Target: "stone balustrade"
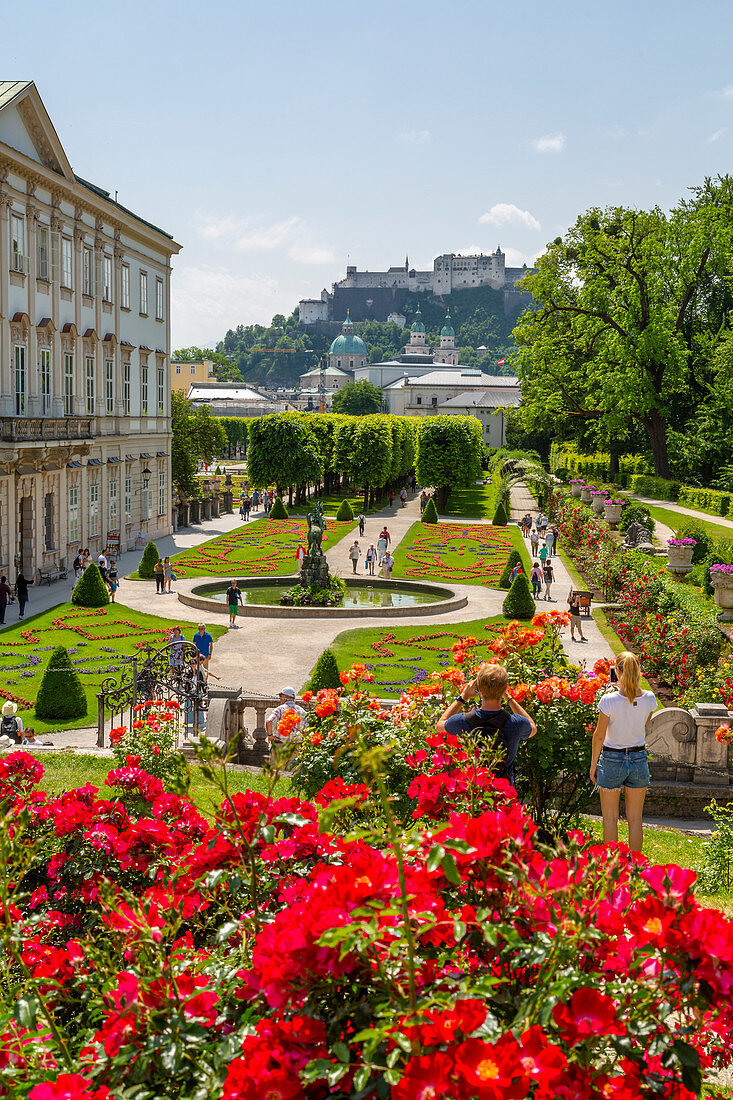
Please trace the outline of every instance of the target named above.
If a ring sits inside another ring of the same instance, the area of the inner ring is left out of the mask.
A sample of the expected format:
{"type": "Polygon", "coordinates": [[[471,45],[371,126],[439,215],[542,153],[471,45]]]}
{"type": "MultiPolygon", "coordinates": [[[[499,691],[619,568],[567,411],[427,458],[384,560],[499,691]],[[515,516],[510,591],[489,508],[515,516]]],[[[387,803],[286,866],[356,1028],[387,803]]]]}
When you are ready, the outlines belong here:
{"type": "Polygon", "coordinates": [[[12,443],[17,442],[41,442],[59,440],[88,439],[94,438],[94,417],[0,417],[0,441],[12,443]]]}
{"type": "Polygon", "coordinates": [[[650,769],[653,780],[725,788],[733,785],[733,755],[728,744],[718,742],[715,736],[716,728],[733,723],[733,716],[724,704],[698,703],[690,710],[674,707],[664,708],[653,715],[648,731],[647,742],[650,754],[650,769]]]}

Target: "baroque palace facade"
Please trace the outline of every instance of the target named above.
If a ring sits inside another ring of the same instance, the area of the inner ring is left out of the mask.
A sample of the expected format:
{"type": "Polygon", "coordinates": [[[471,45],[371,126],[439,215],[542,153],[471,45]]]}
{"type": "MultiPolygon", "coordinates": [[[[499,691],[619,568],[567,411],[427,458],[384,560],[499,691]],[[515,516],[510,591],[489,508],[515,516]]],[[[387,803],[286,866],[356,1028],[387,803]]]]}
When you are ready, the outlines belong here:
{"type": "Polygon", "coordinates": [[[17,570],[38,581],[38,570],[69,568],[78,549],[88,547],[94,555],[107,545],[129,549],[139,540],[167,534],[172,530],[170,399],[170,260],[181,248],[168,234],[121,206],[105,191],[74,174],[33,82],[0,81],[0,571],[13,580],[17,570]]]}

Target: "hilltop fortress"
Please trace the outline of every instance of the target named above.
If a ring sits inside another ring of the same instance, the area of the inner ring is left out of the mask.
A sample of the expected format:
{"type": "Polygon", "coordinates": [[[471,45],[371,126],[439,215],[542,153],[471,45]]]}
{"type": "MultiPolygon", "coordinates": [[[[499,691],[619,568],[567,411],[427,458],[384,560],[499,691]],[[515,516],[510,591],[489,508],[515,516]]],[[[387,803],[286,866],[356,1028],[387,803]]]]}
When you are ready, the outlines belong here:
{"type": "Polygon", "coordinates": [[[299,303],[299,318],[302,325],[339,321],[349,312],[352,320],[405,320],[398,315],[409,294],[445,297],[456,291],[488,285],[504,294],[504,308],[507,313],[518,313],[531,297],[516,289],[516,283],[531,271],[525,264],[521,267],[506,267],[504,254],[498,246],[494,253],[473,255],[445,254],[436,257],[432,270],[421,271],[410,267],[408,257],[403,266],[391,267],[386,271],[358,271],[356,266],[347,266],[345,278],[333,283],[331,293],[324,288],[319,299],[302,299],[299,303]]]}

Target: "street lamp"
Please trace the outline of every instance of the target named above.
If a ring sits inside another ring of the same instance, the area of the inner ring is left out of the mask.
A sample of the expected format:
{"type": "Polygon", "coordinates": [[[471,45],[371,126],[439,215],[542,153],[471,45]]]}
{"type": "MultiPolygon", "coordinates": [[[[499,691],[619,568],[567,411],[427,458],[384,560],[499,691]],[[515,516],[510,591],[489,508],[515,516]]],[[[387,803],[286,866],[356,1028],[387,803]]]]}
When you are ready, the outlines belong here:
{"type": "Polygon", "coordinates": [[[142,471],[142,487],[144,490],[148,490],[151,475],[151,471],[146,466],[142,471]]]}

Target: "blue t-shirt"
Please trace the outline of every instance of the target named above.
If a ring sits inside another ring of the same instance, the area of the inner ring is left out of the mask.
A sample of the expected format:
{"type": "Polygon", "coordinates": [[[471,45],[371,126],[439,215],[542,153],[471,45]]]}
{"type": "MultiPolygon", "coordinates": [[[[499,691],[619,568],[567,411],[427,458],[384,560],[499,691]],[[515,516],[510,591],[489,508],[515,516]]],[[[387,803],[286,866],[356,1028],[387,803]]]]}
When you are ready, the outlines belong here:
{"type": "Polygon", "coordinates": [[[193,637],[193,643],[205,659],[209,657],[210,648],[213,644],[213,637],[207,632],[201,633],[197,631],[193,637]]]}
{"type": "Polygon", "coordinates": [[[492,722],[503,712],[486,710],[479,708],[469,713],[452,715],[445,722],[446,732],[452,735],[459,736],[475,731],[483,732],[483,740],[490,740],[496,748],[504,748],[504,758],[498,762],[494,770],[498,777],[507,779],[512,784],[514,780],[514,765],[520,741],[528,739],[532,729],[530,721],[522,715],[510,714],[500,730],[494,726],[482,726],[483,721],[492,722]]]}

